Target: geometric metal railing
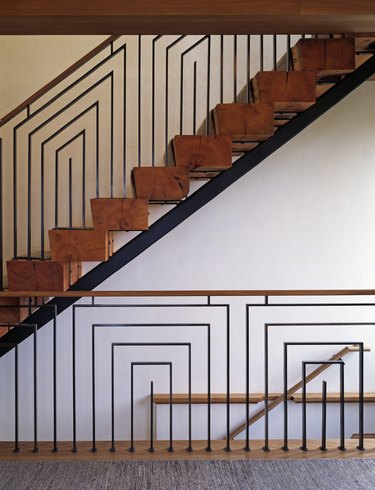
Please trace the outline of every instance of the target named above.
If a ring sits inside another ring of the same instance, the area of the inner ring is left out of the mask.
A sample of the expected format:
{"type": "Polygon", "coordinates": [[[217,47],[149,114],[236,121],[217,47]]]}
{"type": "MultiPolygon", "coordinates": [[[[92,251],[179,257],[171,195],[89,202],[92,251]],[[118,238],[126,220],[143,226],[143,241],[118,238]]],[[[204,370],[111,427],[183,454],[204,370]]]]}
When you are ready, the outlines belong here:
{"type": "MultiPolygon", "coordinates": [[[[371,319],[375,302],[367,297],[353,301],[354,295],[375,295],[375,291],[177,291],[113,292],[76,292],[92,299],[74,304],[70,322],[58,316],[51,328],[50,341],[44,342],[42,355],[34,324],[27,327],[33,331],[33,343],[26,347],[23,357],[33,359],[31,366],[26,362],[21,366],[16,345],[0,344],[5,350],[14,349],[2,358],[1,388],[9,410],[2,416],[1,438],[7,440],[11,438],[10,426],[14,425],[14,450],[23,450],[20,440],[32,437],[34,451],[38,450],[40,438],[51,441],[53,451],[57,451],[62,440],[70,438],[72,452],[80,450],[80,441],[92,439],[91,451],[99,451],[98,441],[109,441],[108,449],[115,452],[123,440],[131,452],[137,451],[139,439],[150,439],[149,448],[156,450],[154,442],[158,437],[153,430],[160,425],[161,434],[168,434],[168,449],[172,449],[182,433],[187,440],[186,449],[192,452],[197,446],[197,439],[205,439],[205,449],[211,452],[213,440],[225,438],[225,451],[230,451],[238,434],[243,440],[242,448],[248,452],[256,439],[263,438],[265,451],[270,450],[270,440],[279,439],[280,430],[271,421],[270,393],[276,389],[280,394],[282,411],[272,413],[272,418],[283,431],[282,449],[288,450],[291,429],[295,440],[299,432],[302,450],[308,450],[308,420],[306,387],[312,380],[308,368],[312,363],[321,366],[337,364],[341,367],[339,416],[340,426],[328,422],[326,403],[323,412],[322,427],[328,427],[330,432],[340,435],[339,449],[346,449],[349,427],[359,433],[358,450],[364,450],[365,423],[364,395],[371,387],[373,380],[369,372],[365,380],[365,343],[371,342],[374,323],[371,319]],[[343,359],[331,356],[333,346],[349,347],[357,345],[358,372],[349,358],[345,360],[347,384],[354,385],[358,378],[358,409],[347,414],[343,374],[343,359]],[[163,421],[156,423],[154,410],[149,393],[150,382],[153,390],[162,388],[169,394],[169,410],[164,430],[163,421]],[[289,401],[289,380],[301,378],[301,364],[304,372],[299,386],[302,390],[302,404],[299,408],[289,401]],[[241,414],[245,421],[238,429],[238,411],[235,418],[231,395],[242,390],[241,414]],[[264,432],[249,424],[250,408],[263,409],[262,423],[264,432]],[[187,394],[186,413],[173,408],[173,395],[176,391],[187,394]],[[205,394],[206,398],[199,416],[195,410],[191,395],[194,390],[205,394]],[[224,394],[223,412],[213,412],[212,395],[219,390],[224,394]],[[254,405],[252,398],[254,389],[263,391],[263,402],[254,405]],[[34,389],[27,395],[27,375],[31,368],[34,389]],[[139,388],[146,385],[148,390],[141,397],[139,388]],[[33,417],[29,419],[27,408],[33,406],[33,417]],[[41,402],[43,391],[43,401],[50,399],[47,409],[41,402]],[[271,331],[275,333],[276,344],[271,343],[271,331]],[[242,300],[231,304],[234,296],[242,300]],[[288,356],[289,348],[293,348],[293,356],[288,356]],[[142,299],[128,301],[133,296],[142,299]],[[249,302],[250,295],[257,300],[249,302]],[[158,372],[159,365],[165,368],[158,372]]],[[[321,449],[326,450],[326,428],[322,433],[321,449]]],[[[324,382],[331,377],[335,369],[325,370],[324,382]]],[[[330,387],[338,383],[330,379],[330,387]]],[[[365,430],[371,429],[370,419],[365,430]]]]}

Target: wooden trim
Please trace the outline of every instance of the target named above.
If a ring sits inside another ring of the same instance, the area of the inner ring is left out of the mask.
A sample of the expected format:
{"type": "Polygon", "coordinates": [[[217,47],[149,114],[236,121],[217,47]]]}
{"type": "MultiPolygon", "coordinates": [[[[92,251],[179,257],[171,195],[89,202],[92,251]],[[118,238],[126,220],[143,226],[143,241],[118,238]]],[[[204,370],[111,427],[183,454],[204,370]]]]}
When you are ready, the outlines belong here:
{"type": "MultiPolygon", "coordinates": [[[[307,403],[322,403],[322,393],[306,393],[306,399],[307,403]]],[[[359,403],[359,393],[345,393],[345,403],[359,403]]],[[[340,393],[327,393],[327,403],[340,403],[340,393]]],[[[368,393],[364,393],[364,403],[375,403],[375,392],[370,392],[368,393]]],[[[292,395],[292,400],[296,403],[302,403],[302,393],[292,395]]]]}
{"type": "Polygon", "coordinates": [[[200,297],[204,296],[221,297],[279,297],[340,296],[375,296],[375,289],[343,289],[341,290],[143,290],[123,291],[119,290],[107,291],[77,291],[73,290],[63,291],[10,291],[8,290],[0,291],[0,297],[32,297],[36,296],[51,297],[200,297]]]}
{"type": "Polygon", "coordinates": [[[223,451],[223,440],[212,440],[212,452],[206,452],[207,441],[192,441],[193,452],[186,451],[187,441],[173,441],[174,452],[167,451],[168,441],[155,441],[155,452],[148,452],[149,441],[135,441],[136,452],[128,452],[130,444],[127,440],[116,442],[116,452],[108,451],[111,445],[110,441],[96,441],[97,451],[91,452],[92,442],[78,442],[78,450],[75,454],[71,452],[71,442],[58,442],[59,451],[55,453],[51,452],[52,443],[43,441],[38,444],[40,450],[36,453],[32,453],[32,442],[20,442],[21,452],[13,453],[14,443],[6,442],[0,442],[0,461],[10,461],[14,462],[29,461],[106,461],[125,460],[129,461],[164,460],[256,460],[330,459],[374,458],[375,452],[375,440],[366,440],[366,451],[357,450],[358,441],[354,439],[345,439],[346,452],[338,449],[339,441],[331,439],[327,440],[328,451],[322,451],[318,449],[322,441],[308,439],[309,451],[300,451],[301,440],[289,440],[289,452],[282,451],[283,440],[270,440],[270,452],[263,451],[264,440],[251,440],[251,452],[243,451],[244,441],[240,440],[231,442],[231,452],[223,451]]]}
{"type": "Polygon", "coordinates": [[[10,112],[0,119],[0,128],[21,112],[27,108],[31,104],[37,101],[41,97],[72,74],[86,63],[89,61],[122,35],[112,35],[105,40],[64,71],[63,72],[40,89],[10,112]]]}
{"type": "MultiPolygon", "coordinates": [[[[193,393],[191,399],[192,404],[208,404],[208,397],[207,393],[193,393]]],[[[181,394],[172,394],[172,404],[189,404],[189,398],[187,393],[183,393],[181,394]]],[[[246,403],[246,393],[230,393],[230,403],[235,404],[242,404],[246,403]]],[[[211,393],[211,404],[225,404],[227,400],[227,396],[226,393],[211,393]]],[[[154,404],[169,404],[169,394],[154,394],[154,404]]],[[[264,401],[264,393],[250,393],[250,403],[255,404],[264,401]]],[[[272,400],[280,396],[280,393],[270,393],[268,397],[272,400]]]]}

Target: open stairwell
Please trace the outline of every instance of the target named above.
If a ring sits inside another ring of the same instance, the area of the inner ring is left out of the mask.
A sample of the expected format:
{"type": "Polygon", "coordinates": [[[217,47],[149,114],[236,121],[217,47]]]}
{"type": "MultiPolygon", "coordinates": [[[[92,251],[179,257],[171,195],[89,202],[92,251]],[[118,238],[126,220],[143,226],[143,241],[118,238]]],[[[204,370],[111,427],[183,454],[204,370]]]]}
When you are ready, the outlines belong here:
{"type": "MultiPolygon", "coordinates": [[[[176,135],[173,139],[174,166],[135,166],[132,171],[134,198],[115,197],[91,198],[93,228],[58,228],[49,230],[50,259],[17,258],[7,261],[8,283],[9,292],[20,293],[20,298],[8,299],[6,291],[0,294],[2,304],[9,305],[10,301],[22,308],[2,308],[1,319],[4,326],[1,342],[18,343],[31,333],[23,329],[11,329],[12,324],[24,321],[29,314],[28,323],[35,323],[40,327],[52,319],[52,309],[35,309],[39,302],[44,302],[58,292],[67,290],[82,291],[93,289],[133,259],[252,169],[314,121],[375,73],[375,59],[373,55],[374,38],[346,38],[300,39],[290,52],[280,63],[286,63],[285,70],[259,71],[251,80],[251,101],[247,103],[219,103],[212,111],[215,134],[176,135]],[[174,207],[154,223],[148,224],[149,203],[175,203],[174,207]],[[114,232],[131,230],[142,232],[118,250],[114,250],[114,232]],[[199,178],[208,181],[195,192],[189,194],[191,180],[199,178]],[[101,262],[82,277],[82,262],[101,262]],[[21,296],[36,298],[25,305],[21,296]],[[241,157],[233,163],[233,156],[241,157]]],[[[49,299],[49,305],[55,305],[58,313],[72,305],[78,298],[61,298],[49,299]]]]}

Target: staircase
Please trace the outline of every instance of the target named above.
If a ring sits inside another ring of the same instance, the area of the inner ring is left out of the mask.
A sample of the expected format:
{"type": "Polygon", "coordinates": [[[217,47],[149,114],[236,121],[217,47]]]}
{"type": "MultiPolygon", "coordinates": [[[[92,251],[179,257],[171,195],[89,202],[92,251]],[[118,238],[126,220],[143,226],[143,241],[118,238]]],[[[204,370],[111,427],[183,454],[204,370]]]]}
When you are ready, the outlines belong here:
{"type": "MultiPolygon", "coordinates": [[[[134,197],[94,197],[90,200],[93,228],[74,227],[70,215],[68,228],[56,227],[48,231],[50,250],[50,259],[43,250],[41,257],[33,258],[30,237],[27,257],[19,257],[16,252],[14,259],[7,261],[8,287],[10,292],[19,293],[19,298],[8,299],[6,290],[0,299],[3,305],[13,306],[8,310],[2,307],[1,322],[10,325],[24,321],[35,323],[40,327],[52,319],[52,308],[37,309],[37,304],[52,296],[48,304],[56,306],[58,314],[75,302],[77,298],[53,297],[66,290],[79,291],[91,290],[124,266],[280,148],[375,73],[375,59],[373,55],[374,38],[312,38],[300,38],[278,65],[285,70],[259,71],[251,80],[251,96],[247,102],[219,103],[212,110],[214,134],[176,135],[173,140],[174,165],[158,166],[135,166],[131,173],[134,197]],[[149,206],[156,203],[176,204],[173,208],[150,226],[148,220],[149,206]],[[118,231],[141,231],[138,235],[118,250],[114,251],[114,233],[118,231]],[[196,191],[189,194],[192,179],[204,179],[206,183],[196,191]],[[82,277],[82,262],[100,262],[82,277]],[[25,305],[24,296],[36,299],[25,305]],[[233,163],[233,155],[241,157],[233,163]],[[13,308],[19,303],[20,309],[13,308]]],[[[24,329],[4,328],[1,342],[11,344],[18,343],[33,332],[24,329]]],[[[116,37],[106,43],[114,54],[116,37]]],[[[208,35],[196,43],[210,42],[208,35]]],[[[111,168],[111,184],[115,180],[111,168]]],[[[206,119],[206,127],[210,128],[210,121],[206,119]]],[[[2,348],[0,357],[8,350],[2,348]]],[[[69,177],[72,181],[71,161],[69,177]]],[[[168,155],[168,144],[166,150],[166,164],[168,155]]]]}

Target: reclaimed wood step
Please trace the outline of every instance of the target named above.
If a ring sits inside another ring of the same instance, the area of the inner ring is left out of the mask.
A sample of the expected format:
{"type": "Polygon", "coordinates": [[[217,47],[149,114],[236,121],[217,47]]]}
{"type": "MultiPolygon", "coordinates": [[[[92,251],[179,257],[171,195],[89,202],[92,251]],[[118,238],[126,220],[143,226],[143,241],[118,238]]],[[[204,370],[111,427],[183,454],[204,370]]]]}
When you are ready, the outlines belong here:
{"type": "Polygon", "coordinates": [[[15,260],[7,261],[8,286],[11,291],[21,291],[25,290],[34,291],[65,291],[81,277],[81,264],[78,262],[66,262],[50,260],[32,260],[19,259],[15,260]]]}
{"type": "Polygon", "coordinates": [[[218,136],[210,135],[206,136],[196,135],[178,135],[173,138],[173,144],[176,167],[187,167],[192,171],[197,171],[201,172],[208,171],[222,171],[232,167],[232,139],[230,135],[218,136]]]}
{"type": "Polygon", "coordinates": [[[147,199],[150,201],[178,201],[186,197],[189,191],[189,186],[190,182],[189,177],[190,172],[188,167],[135,167],[132,173],[136,197],[147,199]]]}
{"type": "Polygon", "coordinates": [[[291,71],[287,72],[279,71],[261,71],[256,74],[252,81],[252,89],[255,102],[264,102],[273,103],[276,112],[301,112],[316,102],[316,76],[314,71],[291,71]]]}
{"type": "Polygon", "coordinates": [[[89,229],[54,229],[49,231],[49,237],[52,260],[57,261],[79,262],[88,261],[107,261],[113,250],[113,233],[108,231],[89,229]]]}
{"type": "MultiPolygon", "coordinates": [[[[0,297],[0,324],[10,324],[10,325],[19,323],[26,319],[39,305],[48,300],[48,298],[38,297],[26,298],[28,297],[0,297]]],[[[5,327],[0,327],[4,329],[3,334],[6,333],[5,327]]]]}
{"type": "Polygon", "coordinates": [[[94,228],[100,230],[121,231],[142,231],[148,229],[148,199],[112,198],[95,198],[90,200],[94,228]]]}
{"type": "Polygon", "coordinates": [[[301,39],[291,48],[292,54],[293,69],[297,71],[302,71],[311,70],[315,71],[317,80],[334,76],[347,74],[355,69],[355,42],[353,38],[327,38],[325,39],[301,39]]]}
{"type": "MultiPolygon", "coordinates": [[[[195,393],[191,395],[191,400],[192,404],[208,404],[208,397],[207,393],[195,393]]],[[[185,393],[177,393],[172,395],[172,404],[189,404],[189,396],[185,393]]],[[[235,404],[242,404],[246,403],[246,393],[230,393],[230,403],[235,404]]],[[[211,404],[225,404],[227,400],[227,396],[226,393],[211,393],[211,404]]],[[[154,404],[169,404],[169,394],[165,393],[161,394],[154,394],[154,404]]],[[[264,400],[264,393],[250,393],[250,398],[249,400],[251,404],[256,404],[264,400]]],[[[280,396],[280,393],[269,393],[269,399],[272,400],[280,396]]]]}
{"type": "MultiPolygon", "coordinates": [[[[306,403],[322,403],[322,393],[306,393],[306,403]]],[[[359,393],[345,393],[344,395],[345,403],[359,403],[359,393]]],[[[327,403],[340,403],[340,393],[327,393],[327,403]]],[[[364,403],[375,403],[375,393],[371,392],[366,392],[368,393],[364,393],[364,403]]],[[[293,401],[296,403],[302,403],[302,393],[297,393],[292,396],[293,401]]]]}
{"type": "Polygon", "coordinates": [[[229,103],[227,104],[217,104],[213,112],[215,131],[217,135],[226,135],[231,136],[233,143],[233,151],[248,151],[254,147],[252,143],[266,140],[274,134],[274,107],[272,103],[247,103],[239,104],[229,103]],[[249,147],[247,150],[245,144],[250,143],[249,147]]]}

